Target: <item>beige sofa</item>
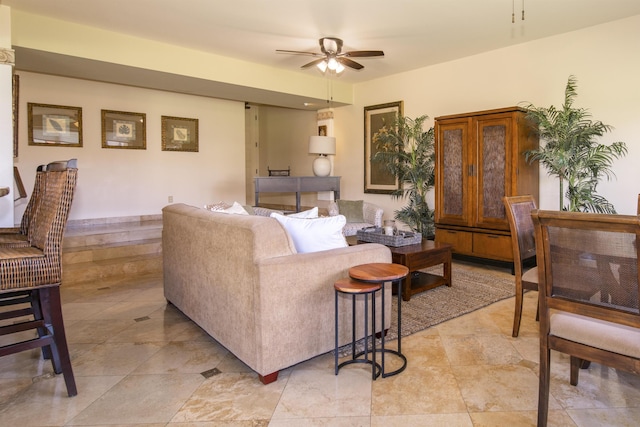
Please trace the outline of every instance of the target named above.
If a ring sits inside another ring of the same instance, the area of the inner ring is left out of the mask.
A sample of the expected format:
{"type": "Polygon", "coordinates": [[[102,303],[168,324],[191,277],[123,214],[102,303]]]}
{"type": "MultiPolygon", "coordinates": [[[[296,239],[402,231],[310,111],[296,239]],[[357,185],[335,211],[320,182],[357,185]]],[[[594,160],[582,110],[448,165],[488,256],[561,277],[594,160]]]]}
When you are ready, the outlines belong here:
{"type": "MultiPolygon", "coordinates": [[[[265,384],[276,380],[280,370],[332,350],[335,346],[334,325],[334,281],[345,276],[351,266],[373,262],[392,262],[388,247],[377,244],[366,244],[312,253],[297,253],[289,235],[276,219],[262,216],[224,214],[182,204],[173,204],[163,208],[163,237],[164,291],[166,299],[257,373],[265,384]]],[[[349,298],[341,297],[339,301],[340,325],[340,346],[351,342],[351,307],[349,298]]],[[[385,330],[389,327],[391,315],[391,291],[388,283],[385,289],[385,330]]],[[[361,337],[363,307],[359,302],[357,332],[361,337]]],[[[376,310],[380,313],[380,300],[378,296],[376,310]]]]}

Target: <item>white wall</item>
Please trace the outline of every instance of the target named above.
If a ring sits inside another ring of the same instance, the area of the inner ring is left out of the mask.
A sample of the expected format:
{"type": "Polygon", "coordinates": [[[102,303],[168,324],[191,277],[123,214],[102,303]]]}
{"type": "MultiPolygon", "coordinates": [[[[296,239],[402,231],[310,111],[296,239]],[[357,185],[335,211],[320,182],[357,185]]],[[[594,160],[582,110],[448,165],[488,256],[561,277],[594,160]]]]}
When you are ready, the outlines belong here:
{"type": "MultiPolygon", "coordinates": [[[[159,214],[162,207],[168,204],[168,196],[174,196],[174,202],[182,202],[198,206],[222,200],[245,200],[245,174],[244,103],[66,78],[24,72],[20,72],[19,157],[16,161],[29,196],[33,187],[36,166],[54,160],[78,158],[79,174],[77,189],[70,215],[70,220],[138,215],[159,214]],[[84,147],[80,148],[29,146],[27,139],[27,102],[82,107],[84,147]],[[146,113],[147,123],[147,149],[143,150],[101,148],[101,109],[146,113]],[[199,119],[199,153],[161,151],[161,115],[199,119]]],[[[25,200],[16,203],[15,221],[19,222],[26,204],[25,200]]]]}
{"type": "MultiPolygon", "coordinates": [[[[245,200],[244,103],[20,72],[21,78],[20,100],[19,157],[16,162],[30,194],[36,165],[50,161],[74,157],[79,159],[80,172],[77,196],[71,211],[71,219],[95,218],[159,213],[171,194],[175,201],[199,205],[222,200],[245,200]],[[27,146],[26,102],[83,106],[84,124],[84,148],[27,146]],[[101,149],[100,112],[102,108],[147,113],[147,151],[101,149]],[[160,148],[160,115],[200,118],[200,153],[163,152],[160,148]]],[[[357,85],[354,89],[355,105],[334,109],[337,144],[333,175],[342,176],[341,198],[364,199],[384,206],[387,219],[406,202],[386,195],[364,194],[364,159],[363,110],[364,106],[403,100],[405,114],[411,118],[426,114],[430,117],[517,105],[522,102],[531,102],[538,106],[561,105],[568,76],[573,73],[578,79],[577,106],[590,109],[594,118],[616,128],[601,140],[606,143],[619,140],[628,143],[629,155],[615,163],[617,180],[601,183],[598,191],[613,202],[619,213],[635,214],[637,195],[640,191],[640,169],[635,164],[640,157],[640,82],[637,71],[640,67],[640,15],[627,19],[517,46],[417,70],[357,85]]],[[[306,141],[293,136],[286,155],[295,175],[309,175],[313,158],[305,152],[306,141]]],[[[544,168],[541,172],[540,206],[546,209],[557,209],[557,183],[548,177],[544,168]]],[[[294,110],[283,110],[269,120],[265,117],[265,126],[288,126],[300,119],[294,110]]],[[[315,121],[310,122],[308,131],[303,123],[295,132],[315,134],[315,121]]],[[[15,221],[19,222],[26,203],[17,202],[15,221]]]]}
{"type": "MultiPolygon", "coordinates": [[[[10,187],[10,194],[0,198],[0,227],[10,227],[14,225],[14,219],[13,200],[15,197],[13,182],[13,135],[12,100],[12,79],[13,65],[7,62],[0,64],[0,187],[10,187]]],[[[10,10],[7,6],[0,5],[0,49],[11,49],[11,31],[10,10]]]]}
{"type": "MultiPolygon", "coordinates": [[[[598,192],[614,204],[619,213],[635,214],[637,195],[640,191],[640,169],[637,165],[640,154],[640,81],[638,73],[640,66],[640,15],[630,18],[562,35],[466,58],[357,85],[354,92],[355,105],[336,109],[336,134],[338,141],[338,152],[335,158],[335,175],[342,175],[342,197],[346,199],[363,198],[385,207],[385,217],[393,217],[393,211],[405,205],[406,201],[393,201],[389,195],[363,194],[364,161],[363,110],[364,106],[404,100],[404,115],[413,118],[427,113],[431,120],[426,125],[432,126],[434,117],[451,114],[512,106],[530,102],[537,106],[562,105],[568,75],[575,74],[578,84],[578,94],[575,106],[589,109],[594,119],[613,126],[614,130],[603,137],[600,142],[625,141],[629,149],[628,155],[614,164],[617,180],[599,184],[598,192]]],[[[541,169],[540,207],[544,209],[558,209],[558,186],[556,181],[548,177],[545,169],[541,169]]],[[[433,191],[429,203],[433,208],[433,191]]]]}
{"type": "MultiPolygon", "coordinates": [[[[296,110],[284,108],[265,106],[260,106],[260,143],[262,148],[260,152],[260,170],[259,176],[268,176],[268,169],[286,169],[290,167],[290,176],[313,176],[312,165],[316,155],[308,154],[308,144],[309,136],[317,134],[317,115],[315,111],[296,110]]],[[[295,205],[295,193],[265,193],[260,195],[260,204],[295,205]]],[[[318,206],[317,193],[302,193],[301,198],[301,206],[318,206]]],[[[327,202],[322,203],[322,207],[326,207],[327,202]]]]}

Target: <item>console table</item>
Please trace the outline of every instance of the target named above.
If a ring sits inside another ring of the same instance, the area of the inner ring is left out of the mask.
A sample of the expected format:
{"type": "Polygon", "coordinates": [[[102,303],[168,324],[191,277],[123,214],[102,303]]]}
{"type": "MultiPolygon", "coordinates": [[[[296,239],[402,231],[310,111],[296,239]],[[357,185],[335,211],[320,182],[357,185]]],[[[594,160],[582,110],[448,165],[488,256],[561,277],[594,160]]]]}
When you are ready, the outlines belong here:
{"type": "Polygon", "coordinates": [[[340,177],[332,176],[327,177],[305,176],[300,177],[290,176],[271,176],[267,177],[254,177],[255,191],[255,205],[259,206],[259,197],[260,193],[271,192],[280,192],[284,193],[291,192],[296,192],[296,212],[300,212],[300,193],[305,192],[333,191],[337,201],[340,197],[340,177]]]}

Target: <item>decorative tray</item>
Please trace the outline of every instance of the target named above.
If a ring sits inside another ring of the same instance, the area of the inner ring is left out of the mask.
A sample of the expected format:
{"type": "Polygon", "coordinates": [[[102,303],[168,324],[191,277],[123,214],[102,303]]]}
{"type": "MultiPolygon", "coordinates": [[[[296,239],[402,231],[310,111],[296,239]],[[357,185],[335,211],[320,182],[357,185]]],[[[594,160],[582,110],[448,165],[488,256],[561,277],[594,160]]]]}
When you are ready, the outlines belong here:
{"type": "Polygon", "coordinates": [[[416,244],[421,242],[422,238],[421,233],[418,233],[406,231],[397,231],[395,235],[392,236],[383,234],[383,227],[367,227],[357,231],[357,238],[361,241],[373,243],[379,243],[384,245],[396,247],[416,244]]]}

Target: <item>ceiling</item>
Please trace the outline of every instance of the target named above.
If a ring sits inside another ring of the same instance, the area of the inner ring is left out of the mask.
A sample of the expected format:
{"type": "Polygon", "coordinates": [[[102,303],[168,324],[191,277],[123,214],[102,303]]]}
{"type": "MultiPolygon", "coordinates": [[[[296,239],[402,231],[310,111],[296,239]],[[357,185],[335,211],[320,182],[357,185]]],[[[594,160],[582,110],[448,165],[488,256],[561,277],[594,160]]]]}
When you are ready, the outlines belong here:
{"type": "MultiPolygon", "coordinates": [[[[299,68],[310,61],[311,57],[276,53],[276,49],[319,52],[318,38],[330,36],[341,37],[344,41],[343,50],[384,50],[384,58],[356,58],[365,68],[359,71],[348,69],[337,78],[346,83],[356,83],[452,60],[640,14],[640,0],[347,0],[119,0],[0,0],[0,4],[19,10],[158,41],[279,68],[320,75],[315,67],[303,70],[299,68]],[[526,19],[521,20],[523,6],[526,19]],[[512,11],[516,13],[512,24],[512,11]]],[[[21,57],[16,54],[17,68],[21,57]]]]}

